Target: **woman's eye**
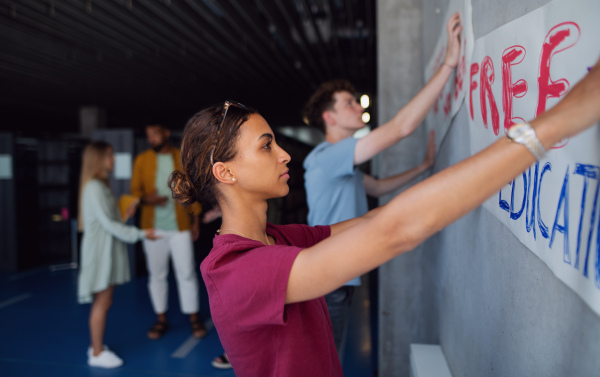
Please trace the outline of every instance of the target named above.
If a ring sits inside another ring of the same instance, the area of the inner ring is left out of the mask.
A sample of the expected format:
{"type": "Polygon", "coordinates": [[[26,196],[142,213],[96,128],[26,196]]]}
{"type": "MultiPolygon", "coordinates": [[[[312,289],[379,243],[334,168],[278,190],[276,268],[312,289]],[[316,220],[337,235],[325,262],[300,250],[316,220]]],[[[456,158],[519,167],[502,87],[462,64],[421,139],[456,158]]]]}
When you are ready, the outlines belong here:
{"type": "Polygon", "coordinates": [[[271,142],[268,142],[263,148],[267,149],[271,149],[271,142]]]}

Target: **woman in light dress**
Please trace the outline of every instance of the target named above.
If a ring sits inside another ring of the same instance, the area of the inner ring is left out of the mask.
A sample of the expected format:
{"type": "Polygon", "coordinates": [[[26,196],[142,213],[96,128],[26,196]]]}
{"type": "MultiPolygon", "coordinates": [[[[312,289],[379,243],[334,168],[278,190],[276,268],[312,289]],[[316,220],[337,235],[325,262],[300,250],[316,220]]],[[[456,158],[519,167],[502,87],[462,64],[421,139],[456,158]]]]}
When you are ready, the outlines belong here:
{"type": "MultiPolygon", "coordinates": [[[[114,167],[115,160],[112,147],[107,142],[95,141],[86,146],[83,153],[80,187],[80,203],[79,229],[83,231],[81,247],[81,263],[78,284],[78,303],[92,303],[89,320],[91,344],[88,350],[88,365],[106,368],[114,368],[122,365],[124,361],[104,345],[104,336],[107,314],[112,302],[114,286],[128,282],[130,278],[127,250],[125,243],[133,243],[143,239],[155,239],[154,229],[141,230],[136,227],[123,224],[120,212],[108,183],[108,178],[114,167]]],[[[130,217],[136,210],[135,203],[127,209],[126,218],[130,217]]]]}

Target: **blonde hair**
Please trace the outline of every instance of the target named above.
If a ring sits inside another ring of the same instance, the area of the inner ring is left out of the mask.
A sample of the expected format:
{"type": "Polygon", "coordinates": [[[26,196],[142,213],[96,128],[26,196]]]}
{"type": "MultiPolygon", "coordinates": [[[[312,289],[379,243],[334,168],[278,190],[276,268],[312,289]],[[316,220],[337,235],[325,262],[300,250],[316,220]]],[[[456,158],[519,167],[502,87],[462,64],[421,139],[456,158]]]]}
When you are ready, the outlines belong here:
{"type": "Polygon", "coordinates": [[[112,146],[108,143],[104,141],[94,141],[86,146],[82,155],[82,164],[81,168],[79,192],[78,227],[78,231],[83,231],[82,200],[84,188],[88,182],[94,179],[100,180],[108,186],[108,174],[106,166],[106,160],[108,153],[112,152],[112,146]]]}

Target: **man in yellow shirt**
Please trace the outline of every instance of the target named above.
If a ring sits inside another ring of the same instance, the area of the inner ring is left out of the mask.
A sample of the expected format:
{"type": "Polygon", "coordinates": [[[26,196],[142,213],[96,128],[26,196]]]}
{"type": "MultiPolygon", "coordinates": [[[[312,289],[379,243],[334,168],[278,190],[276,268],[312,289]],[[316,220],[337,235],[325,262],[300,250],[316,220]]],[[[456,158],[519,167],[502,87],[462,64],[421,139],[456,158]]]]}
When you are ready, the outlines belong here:
{"type": "Polygon", "coordinates": [[[182,169],[180,151],[169,143],[170,131],[161,125],[155,124],[146,126],[146,135],[151,148],[138,155],[135,160],[131,186],[131,194],[140,199],[141,213],[140,227],[143,229],[154,228],[161,239],[151,242],[143,242],[149,276],[148,287],[153,308],[158,319],[148,332],[149,339],[159,339],[169,329],[166,314],[168,307],[168,289],[169,259],[171,259],[176,276],[181,311],[189,316],[193,335],[198,339],[206,335],[206,330],[199,316],[199,300],[198,281],[192,241],[197,239],[199,234],[199,210],[195,209],[192,222],[188,212],[173,200],[167,182],[172,171],[182,169]]]}

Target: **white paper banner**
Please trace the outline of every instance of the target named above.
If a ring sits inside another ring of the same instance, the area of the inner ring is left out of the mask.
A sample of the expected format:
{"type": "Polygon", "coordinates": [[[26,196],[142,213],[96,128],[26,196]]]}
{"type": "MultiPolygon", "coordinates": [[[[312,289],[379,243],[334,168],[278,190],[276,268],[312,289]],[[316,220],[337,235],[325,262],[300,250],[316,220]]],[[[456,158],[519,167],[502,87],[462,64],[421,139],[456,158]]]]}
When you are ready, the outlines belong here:
{"type": "Polygon", "coordinates": [[[452,119],[460,108],[468,90],[468,76],[467,69],[471,64],[471,58],[474,46],[474,38],[472,24],[472,13],[471,0],[450,0],[444,20],[444,25],[438,38],[436,46],[433,54],[429,60],[424,72],[425,83],[435,74],[443,63],[446,51],[448,35],[446,28],[446,23],[453,13],[459,12],[461,16],[461,20],[463,27],[461,34],[461,49],[459,63],[435,103],[433,108],[427,115],[426,122],[428,130],[435,130],[436,134],[435,140],[437,145],[439,146],[447,131],[452,119]]]}
{"type": "MultiPolygon", "coordinates": [[[[578,81],[584,76],[600,55],[600,0],[556,0],[503,26],[476,41],[466,85],[470,89],[466,101],[471,133],[471,152],[476,153],[501,137],[505,137],[506,131],[512,124],[531,119],[552,106],[578,81]]],[[[600,128],[596,125],[577,137],[562,141],[548,154],[546,159],[535,165],[485,203],[484,207],[504,223],[522,242],[548,265],[555,275],[581,296],[596,313],[600,315],[600,214],[599,204],[600,172],[600,128]]]]}

